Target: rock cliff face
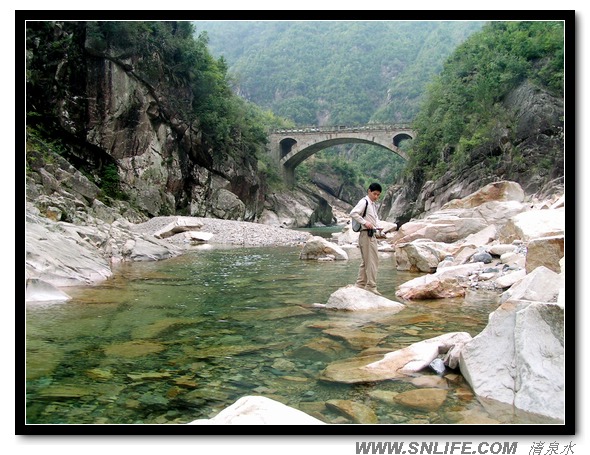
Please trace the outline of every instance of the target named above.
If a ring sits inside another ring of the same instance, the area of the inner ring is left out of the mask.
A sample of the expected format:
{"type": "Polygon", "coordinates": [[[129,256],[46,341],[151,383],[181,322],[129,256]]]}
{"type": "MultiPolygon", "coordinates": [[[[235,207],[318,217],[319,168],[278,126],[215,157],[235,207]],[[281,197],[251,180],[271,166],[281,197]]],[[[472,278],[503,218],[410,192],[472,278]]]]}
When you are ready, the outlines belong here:
{"type": "MultiPolygon", "coordinates": [[[[53,79],[53,92],[46,97],[38,96],[34,102],[45,103],[40,112],[52,111],[58,119],[59,134],[67,145],[66,159],[78,169],[93,173],[96,181],[101,181],[97,171],[108,165],[116,165],[122,192],[129,197],[129,203],[147,216],[178,214],[247,220],[252,220],[261,212],[263,196],[256,160],[234,153],[230,159],[226,150],[217,150],[204,140],[198,119],[183,113],[193,103],[193,95],[187,86],[166,80],[164,73],[149,76],[138,69],[137,58],[127,49],[101,49],[84,32],[83,25],[66,29],[55,23],[54,36],[71,35],[69,43],[70,49],[56,66],[55,73],[47,76],[53,79]],[[183,100],[182,106],[175,105],[173,100],[183,100]]],[[[36,52],[43,52],[40,47],[27,49],[31,62],[36,52]]],[[[41,106],[28,106],[29,112],[41,106]]]]}
{"type": "Polygon", "coordinates": [[[538,195],[540,200],[564,191],[564,126],[563,122],[564,110],[563,101],[536,87],[526,80],[503,100],[508,119],[503,129],[498,129],[485,145],[476,149],[472,152],[470,165],[459,171],[449,171],[438,180],[423,182],[412,177],[408,178],[400,184],[390,188],[384,196],[380,214],[382,218],[400,225],[412,218],[422,218],[439,209],[446,203],[453,199],[460,199],[490,183],[503,180],[518,182],[527,196],[538,195]],[[490,161],[496,162],[495,166],[490,168],[490,161]]]}

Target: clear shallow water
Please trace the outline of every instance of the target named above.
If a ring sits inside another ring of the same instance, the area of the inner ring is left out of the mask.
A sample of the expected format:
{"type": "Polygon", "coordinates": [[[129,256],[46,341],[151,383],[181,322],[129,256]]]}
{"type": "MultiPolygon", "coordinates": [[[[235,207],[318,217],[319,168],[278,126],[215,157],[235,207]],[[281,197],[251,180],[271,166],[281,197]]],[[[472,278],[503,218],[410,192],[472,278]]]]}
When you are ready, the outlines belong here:
{"type": "MultiPolygon", "coordinates": [[[[67,289],[73,299],[65,303],[26,305],[26,423],[31,424],[184,424],[200,418],[210,418],[245,395],[262,395],[284,403],[329,423],[355,423],[326,403],[329,399],[351,400],[367,406],[382,424],[525,423],[545,423],[532,415],[513,415],[512,410],[481,405],[457,370],[442,379],[429,369],[405,381],[388,381],[350,385],[323,381],[318,378],[329,363],[371,353],[392,351],[444,333],[463,330],[475,337],[487,324],[488,314],[497,307],[497,294],[471,293],[466,298],[413,302],[394,316],[336,312],[311,307],[313,303],[326,303],[332,292],[355,281],[361,257],[357,249],[347,250],[350,260],[323,263],[299,260],[299,248],[287,247],[259,248],[204,247],[170,260],[120,265],[112,278],[98,286],[67,289]],[[443,405],[435,411],[418,410],[383,401],[382,394],[422,388],[424,378],[448,391],[443,405]]],[[[396,286],[416,276],[396,271],[393,256],[384,254],[380,258],[379,287],[384,296],[395,299],[396,286]]]]}

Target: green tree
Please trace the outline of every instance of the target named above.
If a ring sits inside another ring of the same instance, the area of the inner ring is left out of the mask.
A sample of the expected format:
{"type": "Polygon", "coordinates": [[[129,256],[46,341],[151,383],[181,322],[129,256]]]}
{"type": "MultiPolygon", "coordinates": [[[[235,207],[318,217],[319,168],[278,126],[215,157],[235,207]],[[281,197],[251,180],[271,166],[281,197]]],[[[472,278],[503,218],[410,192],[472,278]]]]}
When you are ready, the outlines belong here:
{"type": "Polygon", "coordinates": [[[458,47],[445,63],[442,71],[427,88],[427,95],[413,124],[419,135],[414,142],[406,172],[425,179],[435,178],[450,167],[461,169],[468,165],[472,158],[472,152],[490,141],[494,130],[509,126],[511,119],[501,103],[505,96],[525,79],[531,80],[557,96],[562,96],[563,86],[563,58],[564,52],[563,21],[524,22],[494,22],[489,24],[458,47]]]}

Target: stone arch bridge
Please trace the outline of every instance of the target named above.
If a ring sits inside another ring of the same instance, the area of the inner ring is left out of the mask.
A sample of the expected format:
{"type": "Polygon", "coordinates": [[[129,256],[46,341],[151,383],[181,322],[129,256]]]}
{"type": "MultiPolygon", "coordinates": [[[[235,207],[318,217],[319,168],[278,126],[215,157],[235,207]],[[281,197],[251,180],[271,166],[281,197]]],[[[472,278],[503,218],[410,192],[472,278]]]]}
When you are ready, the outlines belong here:
{"type": "Polygon", "coordinates": [[[403,140],[414,139],[416,135],[409,124],[369,124],[358,126],[307,127],[294,129],[283,129],[273,130],[269,136],[271,152],[288,186],[294,186],[294,170],[303,161],[321,150],[334,146],[349,143],[362,143],[384,147],[407,160],[405,153],[399,149],[399,145],[403,140]]]}

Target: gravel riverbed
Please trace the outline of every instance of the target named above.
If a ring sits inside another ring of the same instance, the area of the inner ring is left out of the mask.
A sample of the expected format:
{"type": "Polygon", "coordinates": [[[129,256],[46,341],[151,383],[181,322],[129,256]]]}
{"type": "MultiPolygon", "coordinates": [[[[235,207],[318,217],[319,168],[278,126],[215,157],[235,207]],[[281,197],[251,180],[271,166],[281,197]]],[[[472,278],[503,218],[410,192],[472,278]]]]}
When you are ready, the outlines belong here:
{"type": "MultiPolygon", "coordinates": [[[[311,233],[301,230],[284,228],[251,222],[198,217],[167,216],[169,217],[155,217],[143,223],[132,225],[132,232],[144,234],[153,234],[178,220],[187,225],[202,226],[196,230],[213,234],[213,237],[206,243],[245,246],[296,246],[304,243],[311,237],[311,233]]],[[[176,244],[186,244],[188,241],[185,234],[181,233],[165,239],[176,244]]]]}

